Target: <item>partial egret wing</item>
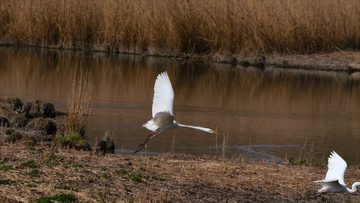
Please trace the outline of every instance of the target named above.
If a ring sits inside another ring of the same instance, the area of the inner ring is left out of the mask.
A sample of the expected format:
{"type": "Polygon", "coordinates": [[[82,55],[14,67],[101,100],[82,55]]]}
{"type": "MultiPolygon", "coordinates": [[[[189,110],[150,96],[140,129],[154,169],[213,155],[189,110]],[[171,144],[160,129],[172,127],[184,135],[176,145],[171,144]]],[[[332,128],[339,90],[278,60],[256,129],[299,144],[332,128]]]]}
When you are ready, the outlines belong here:
{"type": "Polygon", "coordinates": [[[326,175],[325,180],[338,180],[340,184],[345,185],[344,180],[344,176],[347,165],[345,161],[334,151],[333,151],[329,157],[328,160],[328,171],[326,175]]]}
{"type": "Polygon", "coordinates": [[[158,75],[155,84],[154,89],[154,93],[152,111],[152,117],[154,118],[157,113],[160,112],[169,112],[172,116],[173,114],[173,110],[174,92],[169,78],[167,72],[163,72],[158,75]]]}
{"type": "Polygon", "coordinates": [[[318,192],[342,192],[346,191],[346,186],[340,184],[338,180],[318,180],[313,182],[317,182],[321,183],[322,187],[318,192]]]}
{"type": "Polygon", "coordinates": [[[327,187],[336,187],[341,186],[338,181],[339,180],[329,179],[327,180],[321,180],[315,181],[313,182],[317,182],[321,183],[322,186],[327,187]]]}

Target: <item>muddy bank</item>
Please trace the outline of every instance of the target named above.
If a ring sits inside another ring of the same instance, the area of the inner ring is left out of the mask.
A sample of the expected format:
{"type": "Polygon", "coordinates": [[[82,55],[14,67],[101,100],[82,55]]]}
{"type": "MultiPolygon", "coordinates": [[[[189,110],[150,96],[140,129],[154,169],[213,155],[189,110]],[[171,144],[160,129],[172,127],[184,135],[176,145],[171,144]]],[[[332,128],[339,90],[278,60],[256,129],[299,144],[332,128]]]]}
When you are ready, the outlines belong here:
{"type": "MultiPolygon", "coordinates": [[[[140,155],[112,154],[103,156],[89,152],[43,148],[39,147],[27,148],[21,144],[2,144],[0,150],[0,201],[5,202],[27,202],[42,197],[51,197],[61,194],[72,194],[80,202],[355,202],[360,201],[359,193],[351,194],[324,194],[314,197],[320,186],[312,181],[324,178],[326,171],[326,167],[313,167],[263,162],[250,162],[242,159],[222,160],[215,158],[195,157],[175,154],[158,156],[140,155]]],[[[350,184],[360,179],[360,168],[350,167],[345,174],[345,182],[350,184]]]]}
{"type": "Polygon", "coordinates": [[[313,70],[332,71],[347,72],[351,74],[360,71],[360,52],[340,51],[342,52],[338,52],[323,54],[318,54],[296,55],[272,56],[268,58],[266,64],[277,67],[288,68],[302,69],[313,70]]]}
{"type": "Polygon", "coordinates": [[[154,50],[150,49],[145,52],[143,50],[135,49],[131,51],[128,49],[109,50],[105,47],[100,46],[82,47],[72,48],[74,47],[54,46],[41,46],[24,44],[0,43],[0,46],[7,47],[12,47],[27,48],[29,47],[43,49],[49,49],[63,51],[63,50],[82,51],[89,54],[94,53],[105,53],[109,55],[114,54],[134,55],[144,57],[174,58],[178,60],[203,62],[207,62],[228,64],[232,66],[254,67],[263,68],[271,66],[276,68],[297,69],[323,71],[329,71],[344,72],[355,75],[352,76],[359,78],[360,66],[360,51],[342,51],[330,53],[306,54],[286,54],[282,55],[274,54],[265,55],[261,54],[255,55],[236,55],[220,53],[218,54],[189,54],[172,52],[168,52],[165,50],[154,50]]]}

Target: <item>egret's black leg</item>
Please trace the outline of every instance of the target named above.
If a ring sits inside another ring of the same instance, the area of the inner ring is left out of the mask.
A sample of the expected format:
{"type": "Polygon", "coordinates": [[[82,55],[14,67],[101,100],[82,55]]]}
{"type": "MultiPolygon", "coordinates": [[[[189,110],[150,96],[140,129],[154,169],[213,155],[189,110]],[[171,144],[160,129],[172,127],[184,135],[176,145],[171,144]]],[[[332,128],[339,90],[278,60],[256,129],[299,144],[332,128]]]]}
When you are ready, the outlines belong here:
{"type": "Polygon", "coordinates": [[[146,144],[148,142],[160,132],[160,129],[157,130],[153,133],[148,136],[143,143],[139,145],[137,150],[132,153],[135,154],[141,150],[146,144]]]}

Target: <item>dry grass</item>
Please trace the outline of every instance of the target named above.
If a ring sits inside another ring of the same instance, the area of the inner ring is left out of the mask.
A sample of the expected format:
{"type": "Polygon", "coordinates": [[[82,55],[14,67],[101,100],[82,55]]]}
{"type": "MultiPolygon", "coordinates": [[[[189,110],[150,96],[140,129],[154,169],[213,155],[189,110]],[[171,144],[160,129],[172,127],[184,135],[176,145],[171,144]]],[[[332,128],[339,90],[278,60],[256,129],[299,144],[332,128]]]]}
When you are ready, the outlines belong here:
{"type": "Polygon", "coordinates": [[[88,116],[90,116],[91,112],[91,98],[94,86],[94,74],[91,70],[78,67],[74,67],[68,75],[71,82],[69,93],[68,92],[67,111],[68,115],[66,116],[64,125],[60,127],[61,129],[56,136],[53,142],[54,147],[55,146],[67,147],[71,148],[84,149],[89,147],[84,138],[85,136],[86,125],[88,116]]]}
{"type": "Polygon", "coordinates": [[[24,43],[32,45],[81,49],[92,49],[112,51],[122,51],[140,53],[170,55],[182,53],[203,54],[246,54],[269,53],[304,53],[323,52],[350,49],[360,49],[360,1],[354,0],[333,1],[321,0],[277,0],[273,1],[265,0],[229,0],[225,1],[209,0],[161,0],[157,1],[141,0],[128,1],[124,0],[108,0],[104,1],[90,0],[85,1],[73,0],[48,0],[44,1],[38,0],[25,1],[2,0],[0,6],[0,41],[4,43],[24,43]]]}
{"type": "Polygon", "coordinates": [[[85,135],[85,131],[87,116],[89,116],[91,112],[91,107],[90,103],[94,84],[94,75],[89,71],[85,69],[81,68],[74,68],[71,72],[70,77],[72,81],[68,98],[67,105],[68,115],[66,118],[66,123],[65,134],[78,133],[83,137],[85,135]]]}
{"type": "MultiPolygon", "coordinates": [[[[312,197],[320,186],[311,181],[323,178],[327,169],[323,167],[315,167],[284,165],[265,162],[229,161],[192,157],[179,155],[145,156],[136,156],[120,154],[101,156],[95,155],[89,152],[59,151],[46,148],[26,149],[20,144],[6,146],[2,145],[0,151],[0,184],[0,201],[5,202],[26,202],[31,199],[63,193],[72,193],[82,202],[261,202],[354,202],[359,201],[360,196],[356,194],[327,194],[316,197],[312,197]]],[[[345,179],[348,184],[360,179],[359,168],[350,167],[345,174],[345,179]]]]}

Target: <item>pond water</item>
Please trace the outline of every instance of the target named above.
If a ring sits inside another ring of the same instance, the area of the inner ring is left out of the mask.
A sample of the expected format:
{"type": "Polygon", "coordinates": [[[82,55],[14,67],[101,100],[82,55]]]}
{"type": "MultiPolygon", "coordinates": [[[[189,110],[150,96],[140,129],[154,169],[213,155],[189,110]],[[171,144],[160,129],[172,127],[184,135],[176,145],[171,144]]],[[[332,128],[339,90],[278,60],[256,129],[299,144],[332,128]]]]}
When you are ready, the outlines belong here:
{"type": "Polygon", "coordinates": [[[205,132],[189,129],[171,129],[151,140],[142,152],[155,153],[183,153],[195,155],[225,156],[229,158],[250,157],[258,159],[287,159],[291,157],[298,158],[301,153],[325,159],[333,149],[338,153],[351,165],[360,165],[360,80],[343,73],[277,69],[268,66],[264,69],[236,67],[218,64],[191,63],[174,59],[149,57],[78,53],[40,50],[0,48],[0,97],[18,97],[24,100],[34,100],[39,99],[53,102],[58,110],[66,111],[66,103],[73,86],[79,83],[74,80],[88,81],[92,94],[91,104],[92,110],[87,122],[86,137],[92,146],[107,133],[114,139],[118,152],[132,152],[151,132],[141,126],[151,118],[151,109],[154,83],[157,75],[163,71],[168,71],[175,93],[174,112],[176,120],[181,123],[217,129],[220,134],[216,136],[205,132]],[[78,78],[74,79],[76,72],[78,78]]]}

